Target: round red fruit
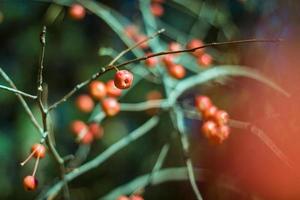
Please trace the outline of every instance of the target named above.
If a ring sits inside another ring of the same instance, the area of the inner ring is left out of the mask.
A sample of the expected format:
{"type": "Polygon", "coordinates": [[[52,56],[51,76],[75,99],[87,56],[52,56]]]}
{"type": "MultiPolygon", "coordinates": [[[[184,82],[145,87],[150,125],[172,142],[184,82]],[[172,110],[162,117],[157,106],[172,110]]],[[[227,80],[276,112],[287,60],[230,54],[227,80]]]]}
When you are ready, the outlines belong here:
{"type": "Polygon", "coordinates": [[[117,71],[114,78],[114,82],[116,87],[120,89],[127,89],[132,85],[133,79],[133,74],[130,72],[126,70],[119,70],[121,71],[117,71]]]}
{"type": "Polygon", "coordinates": [[[33,176],[26,176],[23,180],[23,184],[24,188],[28,191],[32,191],[36,189],[38,185],[38,183],[37,179],[33,176]]]}
{"type": "MultiPolygon", "coordinates": [[[[145,64],[149,67],[155,67],[157,65],[158,61],[156,57],[149,57],[151,58],[147,58],[145,61],[145,64]]],[[[148,56],[152,54],[153,53],[147,53],[146,55],[148,56]]]]}
{"type": "Polygon", "coordinates": [[[92,96],[96,99],[100,100],[106,96],[106,87],[104,83],[100,81],[94,81],[90,83],[89,87],[89,91],[91,95],[92,96]]]}
{"type": "Polygon", "coordinates": [[[173,66],[174,64],[175,66],[174,59],[174,55],[170,54],[166,54],[168,55],[165,55],[162,57],[162,61],[167,68],[169,68],[173,66]]]}
{"type": "Polygon", "coordinates": [[[38,144],[34,144],[31,148],[31,152],[32,152],[34,157],[37,158],[44,158],[46,154],[46,149],[44,145],[37,143],[38,144]]]}
{"type": "Polygon", "coordinates": [[[174,65],[173,66],[168,68],[168,71],[169,75],[176,79],[180,79],[184,78],[185,74],[186,74],[186,72],[185,68],[181,65],[176,64],[174,65]]]}
{"type": "Polygon", "coordinates": [[[202,126],[202,133],[205,137],[210,138],[215,135],[217,134],[217,126],[215,122],[213,121],[206,121],[202,126]]]}
{"type": "Polygon", "coordinates": [[[170,44],[169,42],[168,49],[171,51],[178,51],[182,50],[182,48],[180,44],[176,42],[171,42],[170,44]]]}
{"type": "Polygon", "coordinates": [[[95,122],[94,122],[90,124],[89,125],[89,132],[91,132],[92,133],[94,138],[99,139],[103,137],[103,127],[99,124],[95,122]]]}
{"type": "Polygon", "coordinates": [[[155,16],[158,17],[162,16],[164,14],[164,10],[163,6],[159,3],[151,3],[150,8],[151,13],[155,16]]]}
{"type": "Polygon", "coordinates": [[[119,200],[130,200],[130,198],[126,196],[122,195],[123,196],[120,196],[116,199],[119,200]]]}
{"type": "Polygon", "coordinates": [[[227,112],[223,110],[218,110],[215,114],[214,119],[215,117],[215,121],[219,124],[217,125],[223,125],[227,124],[229,120],[229,116],[227,112]]]}
{"type": "Polygon", "coordinates": [[[108,116],[113,116],[117,114],[120,110],[120,106],[118,102],[115,98],[107,98],[102,101],[102,106],[103,110],[106,114],[108,116]]]}
{"type": "Polygon", "coordinates": [[[69,9],[69,15],[70,15],[72,19],[76,20],[80,20],[84,18],[86,13],[85,8],[82,6],[78,4],[73,4],[69,9]]]}
{"type": "Polygon", "coordinates": [[[115,85],[114,81],[113,80],[109,80],[106,84],[106,87],[107,95],[111,97],[118,97],[122,94],[122,90],[117,88],[115,85]]]}
{"type": "Polygon", "coordinates": [[[142,196],[138,195],[132,195],[130,198],[130,200],[144,200],[144,198],[142,196]]]}
{"type": "MultiPolygon", "coordinates": [[[[193,39],[187,44],[187,48],[190,49],[191,49],[203,46],[204,44],[201,40],[197,39],[193,39]]],[[[201,49],[198,49],[191,53],[193,54],[193,55],[198,57],[199,56],[203,54],[204,52],[204,48],[199,48],[201,49]]]]}
{"type": "Polygon", "coordinates": [[[91,132],[87,131],[82,137],[79,141],[80,141],[80,143],[84,144],[88,144],[92,143],[93,139],[93,134],[91,132]]]}
{"type": "Polygon", "coordinates": [[[87,130],[87,126],[84,122],[79,120],[76,120],[72,122],[70,127],[71,131],[74,135],[78,135],[82,132],[86,132],[87,130]]]}
{"type": "Polygon", "coordinates": [[[94,103],[92,98],[88,95],[81,95],[77,97],[76,101],[76,105],[79,110],[83,112],[87,113],[91,112],[94,107],[94,103]]]}
{"type": "Polygon", "coordinates": [[[217,113],[218,109],[216,106],[212,105],[212,106],[205,110],[202,114],[204,120],[210,120],[210,119],[214,120],[215,118],[215,114],[217,113]]]}
{"type": "Polygon", "coordinates": [[[197,96],[195,100],[195,105],[197,109],[201,112],[203,112],[212,106],[212,103],[209,97],[201,95],[199,96],[197,96]]]}
{"type": "Polygon", "coordinates": [[[212,56],[206,53],[202,54],[204,55],[200,55],[197,59],[198,64],[203,66],[206,67],[212,64],[213,59],[212,56]]]}

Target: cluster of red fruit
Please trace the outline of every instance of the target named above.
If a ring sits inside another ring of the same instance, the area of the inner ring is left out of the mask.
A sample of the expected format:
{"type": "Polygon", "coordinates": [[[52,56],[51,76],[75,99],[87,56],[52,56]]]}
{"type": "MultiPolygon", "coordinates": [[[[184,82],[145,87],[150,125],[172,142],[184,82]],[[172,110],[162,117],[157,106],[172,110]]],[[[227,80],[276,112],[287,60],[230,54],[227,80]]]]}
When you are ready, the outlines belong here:
{"type": "Polygon", "coordinates": [[[164,2],[164,0],[151,0],[150,9],[151,13],[156,17],[159,17],[163,15],[164,13],[164,9],[162,5],[164,2]]]}
{"type": "Polygon", "coordinates": [[[118,197],[116,200],[143,200],[145,199],[141,196],[136,194],[134,194],[129,197],[123,195],[118,197]]]}
{"type": "Polygon", "coordinates": [[[202,134],[207,138],[213,143],[215,144],[219,144],[223,143],[223,141],[227,139],[230,133],[230,130],[228,125],[229,117],[228,113],[227,112],[223,110],[219,110],[212,102],[209,97],[205,96],[197,96],[195,100],[195,105],[199,112],[202,114],[203,122],[201,129],[202,129],[202,134]]]}
{"type": "MultiPolygon", "coordinates": [[[[89,94],[84,94],[77,97],[76,101],[76,105],[79,110],[83,112],[88,113],[92,111],[95,105],[94,100],[102,102],[101,103],[102,108],[106,116],[113,116],[117,114],[120,110],[120,105],[117,99],[121,94],[123,89],[128,89],[132,85],[133,79],[133,74],[126,70],[118,70],[115,75],[114,80],[110,80],[106,83],[96,80],[91,82],[89,86],[89,94]]],[[[102,126],[97,123],[92,123],[88,125],[83,122],[84,121],[76,120],[71,123],[71,130],[73,134],[77,137],[77,141],[86,144],[92,143],[93,139],[98,139],[102,138],[103,134],[103,130],[102,126]]]]}
{"type": "Polygon", "coordinates": [[[21,166],[25,165],[32,157],[36,158],[36,161],[32,175],[30,175],[26,176],[23,180],[23,185],[26,190],[31,191],[36,189],[38,185],[38,182],[36,178],[35,179],[35,174],[37,170],[39,162],[39,159],[44,158],[46,154],[46,148],[42,144],[36,143],[38,144],[34,144],[31,148],[31,153],[26,159],[26,160],[21,163],[21,166]]]}

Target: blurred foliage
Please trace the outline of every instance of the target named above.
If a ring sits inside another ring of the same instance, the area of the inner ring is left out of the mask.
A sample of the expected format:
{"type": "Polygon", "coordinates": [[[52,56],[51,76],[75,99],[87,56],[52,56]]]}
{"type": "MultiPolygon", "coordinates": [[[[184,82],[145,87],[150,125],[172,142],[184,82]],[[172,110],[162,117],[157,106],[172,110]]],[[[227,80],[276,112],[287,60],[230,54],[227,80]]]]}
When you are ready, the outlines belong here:
{"type": "MultiPolygon", "coordinates": [[[[155,19],[153,24],[144,25],[144,20],[150,12],[139,10],[146,1],[124,0],[104,0],[99,2],[111,10],[110,12],[94,13],[88,10],[86,17],[80,21],[74,21],[68,15],[68,7],[61,4],[70,4],[70,1],[60,1],[56,4],[46,1],[0,1],[0,65],[15,82],[19,89],[34,94],[40,50],[39,35],[42,25],[46,24],[48,28],[45,64],[45,79],[49,86],[49,102],[55,102],[79,82],[86,79],[101,67],[106,65],[112,57],[133,43],[124,37],[123,27],[131,23],[137,24],[143,32],[150,34],[161,28],[167,29],[161,36],[160,43],[154,39],[150,44],[154,51],[164,50],[169,42],[174,40],[184,45],[192,38],[199,38],[206,42],[217,42],[258,36],[271,38],[285,35],[287,31],[282,29],[287,19],[294,17],[296,2],[273,0],[268,1],[252,0],[166,0],[164,7],[165,11],[163,16],[155,19]]],[[[138,176],[150,172],[163,145],[173,135],[169,117],[163,112],[160,117],[162,122],[149,134],[130,145],[100,167],[71,182],[72,199],[96,199],[104,195],[113,188],[126,183],[138,176]]],[[[21,168],[19,164],[27,155],[31,144],[39,141],[38,135],[15,96],[4,91],[0,91],[0,186],[0,199],[32,199],[40,192],[26,193],[21,184],[22,177],[30,172],[33,164],[21,168]]],[[[235,140],[218,147],[209,145],[206,140],[199,135],[199,122],[195,120],[185,119],[191,140],[192,157],[197,168],[211,169],[218,174],[234,173],[225,165],[230,156],[230,146],[235,140]]],[[[210,95],[216,104],[232,113],[233,118],[239,118],[238,110],[251,96],[251,91],[246,91],[239,87],[239,82],[228,78],[200,86],[184,96],[191,100],[194,93],[202,93],[210,95]]],[[[144,113],[125,113],[103,122],[105,133],[103,140],[93,143],[87,160],[91,159],[145,121],[149,116],[144,113]]],[[[60,154],[65,155],[74,153],[78,147],[69,131],[69,123],[75,119],[89,120],[89,115],[80,113],[74,106],[74,98],[69,102],[62,104],[53,115],[57,144],[60,154]]],[[[198,185],[205,199],[251,199],[254,192],[260,198],[268,199],[271,195],[254,191],[233,192],[221,186],[216,176],[209,181],[198,185]]],[[[193,199],[194,195],[187,181],[185,182],[170,182],[150,188],[145,192],[145,199],[193,199]]],[[[246,62],[247,45],[240,47],[230,46],[206,49],[214,58],[216,64],[252,64],[252,60],[246,62]]],[[[59,176],[50,155],[38,168],[38,173],[41,189],[53,182],[53,177],[59,176]]],[[[121,102],[136,102],[145,101],[146,92],[159,87],[155,84],[143,80],[123,98],[121,102]]],[[[170,142],[171,148],[163,167],[182,166],[183,158],[179,157],[181,150],[177,140],[173,138],[170,142]]],[[[180,57],[180,61],[193,73],[203,70],[196,65],[192,56],[185,54],[180,57]]],[[[142,50],[136,49],[125,58],[127,59],[143,55],[142,50]]],[[[142,63],[128,67],[140,73],[145,71],[138,71],[142,63]]],[[[104,75],[101,80],[111,79],[113,75],[111,72],[104,75]]],[[[268,51],[263,48],[255,48],[259,52],[268,51]]],[[[35,113],[39,110],[30,103],[35,113]]],[[[79,93],[88,92],[86,88],[79,93]]],[[[0,84],[5,84],[1,78],[0,84]]]]}

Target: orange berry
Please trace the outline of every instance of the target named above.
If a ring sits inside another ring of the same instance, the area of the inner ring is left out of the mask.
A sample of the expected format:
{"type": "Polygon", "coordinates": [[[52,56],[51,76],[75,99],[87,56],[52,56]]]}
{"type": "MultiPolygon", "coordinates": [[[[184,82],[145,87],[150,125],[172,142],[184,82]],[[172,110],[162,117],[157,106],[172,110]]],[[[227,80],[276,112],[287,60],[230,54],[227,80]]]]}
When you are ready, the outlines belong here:
{"type": "Polygon", "coordinates": [[[38,143],[34,144],[31,148],[31,152],[32,152],[34,157],[37,158],[44,158],[46,154],[46,149],[44,145],[38,143]]]}
{"type": "Polygon", "coordinates": [[[76,101],[76,105],[79,110],[83,112],[87,113],[91,112],[94,107],[94,103],[92,98],[88,95],[81,95],[77,97],[76,101]]]}
{"type": "Polygon", "coordinates": [[[206,67],[212,64],[213,59],[212,56],[206,53],[202,54],[204,55],[200,55],[197,59],[198,64],[203,66],[206,67]]]}
{"type": "Polygon", "coordinates": [[[118,102],[115,98],[109,98],[111,97],[104,99],[102,102],[102,106],[103,110],[106,114],[108,116],[113,116],[117,114],[120,110],[120,106],[118,102]]]}
{"type": "Polygon", "coordinates": [[[164,14],[164,10],[163,6],[159,3],[151,3],[150,8],[151,13],[155,16],[158,17],[162,16],[164,14]]]}
{"type": "Polygon", "coordinates": [[[202,133],[205,137],[210,138],[215,135],[217,134],[217,126],[215,122],[213,121],[206,121],[202,126],[202,133]]]}
{"type": "MultiPolygon", "coordinates": [[[[162,99],[162,95],[160,91],[155,90],[151,90],[153,91],[148,92],[146,96],[146,98],[148,101],[151,100],[157,100],[162,99]]],[[[160,108],[153,108],[146,110],[146,113],[150,115],[154,115],[158,113],[159,109],[160,108]]]]}
{"type": "Polygon", "coordinates": [[[119,200],[130,200],[130,198],[126,196],[122,195],[123,196],[120,196],[116,199],[119,200]]]}
{"type": "MultiPolygon", "coordinates": [[[[168,46],[168,49],[171,51],[177,51],[182,50],[182,46],[178,43],[176,42],[170,42],[168,46]]],[[[172,55],[176,55],[178,54],[174,54],[172,55]]]]}
{"type": "Polygon", "coordinates": [[[180,79],[184,78],[184,77],[186,73],[186,72],[185,68],[181,65],[176,64],[168,68],[168,71],[169,75],[176,79],[180,79]]]}
{"type": "Polygon", "coordinates": [[[201,95],[199,96],[197,96],[195,100],[195,104],[196,108],[200,111],[198,112],[203,112],[212,106],[212,103],[209,97],[201,95]]]}
{"type": "Polygon", "coordinates": [[[94,81],[90,83],[89,87],[89,91],[91,95],[92,96],[96,99],[100,100],[106,96],[106,87],[104,83],[100,81],[94,81]]]}
{"type": "Polygon", "coordinates": [[[219,110],[215,113],[214,118],[218,125],[221,125],[219,126],[227,124],[229,120],[229,116],[227,112],[223,110],[219,110]]]}
{"type": "Polygon", "coordinates": [[[69,14],[72,19],[76,20],[80,20],[84,18],[86,13],[85,10],[86,9],[82,6],[78,4],[73,4],[69,9],[69,14]]]}
{"type": "Polygon", "coordinates": [[[142,196],[138,195],[134,194],[136,195],[132,195],[130,198],[130,200],[144,200],[144,198],[142,196]]]}
{"type": "Polygon", "coordinates": [[[79,120],[76,120],[72,122],[70,127],[71,131],[74,135],[78,135],[82,132],[87,130],[87,126],[84,122],[79,120]]]}
{"type": "Polygon", "coordinates": [[[36,189],[38,185],[38,183],[37,179],[33,176],[26,176],[23,180],[23,184],[24,188],[28,191],[31,191],[36,189]]]}
{"type": "Polygon", "coordinates": [[[103,134],[103,127],[99,124],[95,122],[90,124],[89,125],[89,132],[91,132],[94,138],[98,139],[102,138],[103,134]]]}
{"type": "Polygon", "coordinates": [[[79,141],[81,142],[79,143],[86,144],[90,144],[93,140],[93,134],[92,133],[88,131],[88,132],[85,133],[79,141]]]}
{"type": "Polygon", "coordinates": [[[174,59],[175,58],[174,55],[170,54],[166,54],[168,55],[164,55],[162,58],[162,61],[167,68],[172,67],[174,64],[175,66],[174,59]]]}
{"type": "MultiPolygon", "coordinates": [[[[147,58],[145,61],[145,64],[149,67],[155,67],[157,65],[158,61],[156,57],[149,57],[151,58],[147,58]]],[[[148,56],[152,54],[153,53],[148,53],[145,55],[149,55],[148,56]]]]}
{"type": "Polygon", "coordinates": [[[225,125],[223,125],[219,127],[218,130],[219,134],[222,138],[222,140],[224,140],[228,138],[230,133],[230,129],[229,126],[225,125]]]}
{"type": "MultiPolygon", "coordinates": [[[[191,49],[202,46],[205,44],[201,41],[203,40],[196,39],[192,39],[187,45],[188,50],[189,49],[191,49]]],[[[198,57],[199,56],[203,54],[204,52],[204,48],[200,48],[200,49],[195,50],[197,51],[192,52],[193,55],[198,57]]]]}
{"type": "MultiPolygon", "coordinates": [[[[139,35],[134,36],[133,40],[138,43],[147,39],[148,38],[147,36],[142,34],[137,34],[139,35]]],[[[149,46],[147,41],[144,42],[139,45],[139,47],[143,49],[147,49],[149,46]]]]}
{"type": "Polygon", "coordinates": [[[132,85],[133,79],[133,74],[130,72],[126,70],[119,70],[121,71],[117,71],[114,78],[114,83],[117,88],[122,89],[127,89],[132,85]]]}
{"type": "Polygon", "coordinates": [[[121,95],[122,91],[122,90],[116,87],[114,81],[115,80],[110,80],[106,83],[106,87],[107,95],[111,97],[119,97],[121,95]]]}
{"type": "Polygon", "coordinates": [[[210,120],[210,119],[214,120],[215,118],[215,114],[217,113],[218,109],[216,106],[213,105],[211,106],[202,113],[203,119],[206,120],[210,120]]]}
{"type": "Polygon", "coordinates": [[[125,27],[124,32],[128,37],[132,39],[138,35],[139,33],[139,32],[138,28],[134,25],[129,25],[125,27]]]}

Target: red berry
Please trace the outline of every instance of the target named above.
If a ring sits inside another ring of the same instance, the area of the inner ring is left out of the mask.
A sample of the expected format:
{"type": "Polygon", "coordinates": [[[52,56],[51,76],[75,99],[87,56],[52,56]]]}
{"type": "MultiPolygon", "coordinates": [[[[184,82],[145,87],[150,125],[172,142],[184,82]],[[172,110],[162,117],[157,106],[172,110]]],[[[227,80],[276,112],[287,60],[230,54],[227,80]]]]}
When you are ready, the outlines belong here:
{"type": "Polygon", "coordinates": [[[199,56],[197,59],[198,64],[206,67],[210,65],[211,65],[211,64],[213,60],[212,56],[206,53],[203,53],[205,54],[199,56]]]}
{"type": "MultiPolygon", "coordinates": [[[[169,42],[168,49],[171,51],[178,51],[182,49],[182,47],[179,43],[175,42],[171,42],[170,44],[169,42]]],[[[174,54],[172,55],[177,55],[175,54],[174,54]]]]}
{"type": "Polygon", "coordinates": [[[103,110],[106,114],[108,116],[113,116],[117,114],[120,110],[120,106],[118,102],[115,98],[107,98],[102,101],[102,106],[103,110]]]}
{"type": "Polygon", "coordinates": [[[215,114],[217,113],[218,109],[216,106],[213,105],[211,106],[202,113],[203,119],[206,120],[210,120],[210,119],[214,120],[215,118],[215,114]]]}
{"type": "Polygon", "coordinates": [[[164,0],[151,0],[151,3],[164,3],[166,1],[164,0]]]}
{"type": "Polygon", "coordinates": [[[215,135],[217,134],[217,126],[215,122],[213,121],[206,121],[202,126],[202,133],[205,137],[210,138],[215,135]]]}
{"type": "Polygon", "coordinates": [[[201,95],[199,96],[197,96],[195,100],[195,105],[197,109],[201,112],[203,112],[212,106],[212,103],[209,97],[201,95]]]}
{"type": "Polygon", "coordinates": [[[91,132],[87,131],[82,137],[82,138],[79,139],[80,143],[85,144],[90,144],[93,140],[93,134],[91,132]]]}
{"type": "Polygon", "coordinates": [[[162,61],[167,68],[172,67],[174,64],[175,66],[174,59],[175,58],[174,55],[170,54],[166,54],[168,55],[164,55],[162,58],[162,61]]]}
{"type": "Polygon", "coordinates": [[[147,36],[142,34],[137,34],[139,35],[134,36],[133,40],[138,43],[144,41],[146,41],[142,43],[138,46],[143,49],[147,49],[149,46],[147,41],[144,40],[147,40],[148,37],[147,36]]]}
{"type": "MultiPolygon", "coordinates": [[[[187,44],[187,48],[190,49],[191,49],[202,46],[204,45],[202,41],[198,39],[193,39],[187,44]]],[[[195,56],[199,56],[203,54],[204,52],[204,48],[201,48],[191,53],[195,56]]]]}
{"type": "Polygon", "coordinates": [[[121,71],[117,71],[114,78],[114,82],[116,87],[120,89],[127,89],[132,85],[133,79],[133,74],[130,72],[126,70],[119,70],[121,71]]]}
{"type": "Polygon", "coordinates": [[[151,13],[155,16],[158,17],[162,16],[164,14],[164,10],[163,6],[159,3],[151,3],[150,8],[151,13]]]}
{"type": "Polygon", "coordinates": [[[119,200],[130,200],[130,198],[126,196],[122,195],[123,196],[120,196],[116,199],[119,200]]]}
{"type": "Polygon", "coordinates": [[[223,125],[219,127],[218,130],[219,134],[222,138],[222,140],[224,140],[228,138],[230,133],[230,129],[229,126],[225,125],[223,125]]]}
{"type": "Polygon", "coordinates": [[[125,27],[124,31],[127,36],[132,39],[138,35],[139,33],[138,28],[134,25],[129,25],[125,27]]]}
{"type": "Polygon", "coordinates": [[[122,91],[123,90],[118,89],[115,85],[114,81],[113,80],[109,80],[106,84],[106,87],[107,95],[111,97],[119,97],[121,95],[122,91]]]}
{"type": "Polygon", "coordinates": [[[214,116],[215,120],[217,123],[217,124],[221,126],[222,125],[223,125],[227,124],[229,120],[229,116],[227,112],[223,110],[218,110],[215,114],[214,116]]]}
{"type": "MultiPolygon", "coordinates": [[[[149,67],[155,67],[157,65],[158,61],[156,57],[149,57],[151,58],[147,58],[145,61],[145,64],[149,67]]],[[[153,53],[147,53],[146,55],[148,56],[152,54],[153,53]]]]}
{"type": "Polygon", "coordinates": [[[186,72],[185,68],[181,65],[176,64],[168,68],[168,71],[169,75],[176,79],[180,79],[184,78],[184,77],[186,73],[186,72]]]}
{"type": "Polygon", "coordinates": [[[69,15],[70,15],[72,19],[76,20],[80,20],[84,18],[85,16],[85,8],[82,6],[78,4],[73,4],[69,9],[69,15]]]}
{"type": "Polygon", "coordinates": [[[89,87],[89,91],[91,95],[92,96],[96,99],[100,100],[106,96],[106,87],[104,83],[100,81],[94,81],[90,83],[89,87]]]}
{"type": "Polygon", "coordinates": [[[83,112],[87,113],[91,112],[94,107],[94,103],[92,98],[88,95],[81,95],[77,97],[76,101],[76,105],[79,110],[83,112]]]}
{"type": "Polygon", "coordinates": [[[94,138],[98,139],[102,138],[103,134],[103,127],[99,124],[95,122],[90,124],[89,125],[89,132],[91,132],[94,138]]]}
{"type": "Polygon", "coordinates": [[[144,198],[142,196],[138,195],[132,195],[130,198],[130,200],[144,200],[144,198]]]}
{"type": "Polygon", "coordinates": [[[79,120],[76,120],[72,122],[70,127],[71,131],[74,135],[78,135],[82,132],[85,131],[86,133],[87,129],[87,125],[83,122],[79,120]]]}
{"type": "Polygon", "coordinates": [[[34,144],[31,148],[31,152],[32,152],[34,157],[37,158],[44,158],[46,154],[46,150],[45,146],[44,146],[41,144],[38,143],[34,144]]]}
{"type": "Polygon", "coordinates": [[[31,191],[36,189],[38,185],[38,183],[37,179],[33,176],[26,176],[23,180],[23,184],[24,188],[28,191],[31,191]]]}

